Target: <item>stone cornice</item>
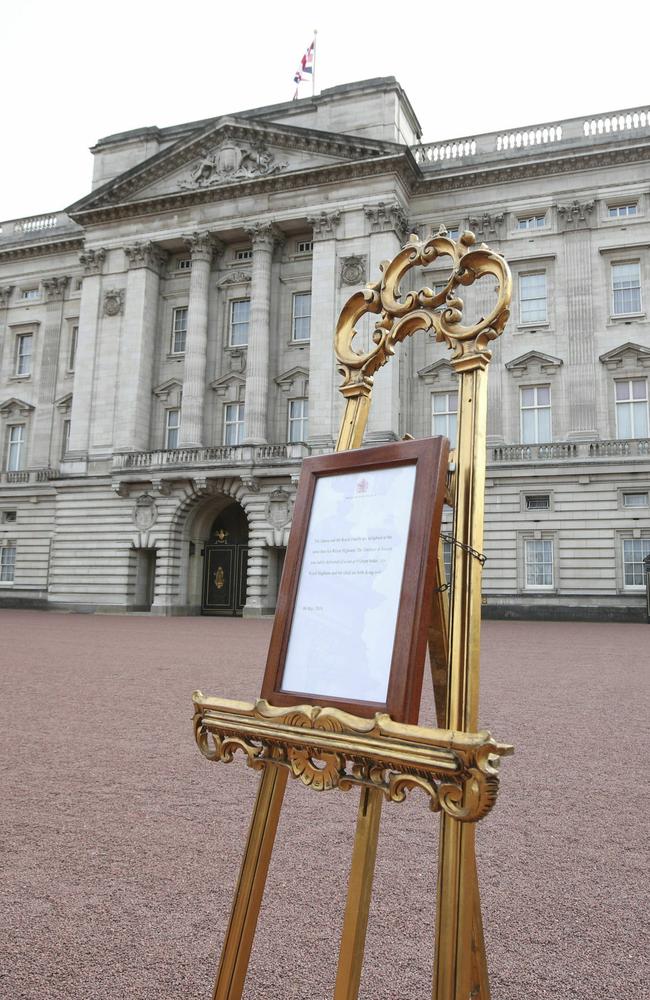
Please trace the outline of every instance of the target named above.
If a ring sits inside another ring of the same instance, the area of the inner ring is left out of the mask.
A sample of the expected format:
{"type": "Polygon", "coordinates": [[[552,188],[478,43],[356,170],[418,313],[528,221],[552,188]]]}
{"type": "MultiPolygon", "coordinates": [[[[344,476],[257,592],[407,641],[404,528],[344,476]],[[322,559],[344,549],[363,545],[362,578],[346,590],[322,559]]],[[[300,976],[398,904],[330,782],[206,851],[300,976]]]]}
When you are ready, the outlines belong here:
{"type": "Polygon", "coordinates": [[[11,261],[31,258],[33,257],[50,255],[54,253],[74,252],[82,249],[84,244],[83,234],[79,236],[60,240],[49,240],[27,245],[15,244],[6,248],[0,247],[0,261],[11,261]]]}

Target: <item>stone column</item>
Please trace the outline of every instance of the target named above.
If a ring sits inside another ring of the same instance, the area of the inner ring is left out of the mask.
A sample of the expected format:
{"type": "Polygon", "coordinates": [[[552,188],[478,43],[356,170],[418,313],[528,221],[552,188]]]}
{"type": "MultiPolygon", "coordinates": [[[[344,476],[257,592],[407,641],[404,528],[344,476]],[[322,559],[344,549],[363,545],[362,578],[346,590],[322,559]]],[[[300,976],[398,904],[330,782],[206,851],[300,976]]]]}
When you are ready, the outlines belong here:
{"type": "Polygon", "coordinates": [[[40,361],[38,377],[38,395],[34,423],[31,465],[36,468],[46,468],[50,465],[51,453],[52,427],[58,370],[63,304],[66,288],[69,282],[69,275],[44,279],[43,283],[46,299],[46,314],[40,352],[40,361]]]}
{"type": "Polygon", "coordinates": [[[165,256],[151,243],[139,242],[124,248],[128,269],[123,333],[118,369],[117,402],[114,446],[116,451],[135,451],[148,450],[150,443],[150,431],[153,367],[156,337],[159,290],[159,273],[165,256]]]}
{"type": "Polygon", "coordinates": [[[10,285],[0,286],[0,371],[3,371],[4,355],[3,348],[7,341],[4,336],[10,297],[14,286],[10,285]]]}
{"type": "Polygon", "coordinates": [[[565,263],[567,310],[566,353],[566,396],[568,403],[567,426],[569,440],[592,440],[598,437],[597,404],[598,389],[596,379],[595,360],[598,354],[593,319],[593,288],[591,268],[591,225],[590,218],[595,206],[594,202],[581,203],[576,200],[570,204],[558,207],[559,228],[565,232],[565,263]]]}
{"type": "MultiPolygon", "coordinates": [[[[400,349],[398,345],[395,356],[376,373],[365,441],[373,444],[397,440],[399,436],[399,424],[400,408],[399,387],[400,349]]],[[[377,281],[381,276],[379,266],[382,261],[392,259],[404,243],[408,235],[408,225],[404,211],[398,203],[381,203],[363,208],[370,228],[368,281],[377,281]]],[[[371,330],[376,320],[374,316],[369,316],[371,330]]]]}
{"type": "Polygon", "coordinates": [[[70,436],[68,455],[70,461],[65,464],[72,471],[83,471],[83,466],[78,464],[87,460],[94,375],[97,325],[99,316],[101,285],[101,275],[106,253],[105,248],[86,249],[79,257],[84,271],[80,308],[78,337],[76,352],[70,436]],[[78,467],[70,468],[73,462],[78,467]]]}
{"type": "Polygon", "coordinates": [[[253,247],[253,257],[251,283],[251,297],[246,377],[245,420],[244,444],[255,445],[266,443],[269,372],[271,269],[273,251],[276,244],[281,241],[282,235],[272,223],[259,223],[247,230],[253,247]]]}
{"type": "Polygon", "coordinates": [[[209,280],[212,260],[217,247],[208,233],[195,232],[185,241],[191,253],[192,265],[190,280],[187,329],[184,366],[184,375],[179,442],[181,447],[199,447],[205,444],[203,423],[206,381],[206,363],[207,355],[209,280]]]}
{"type": "Polygon", "coordinates": [[[341,213],[337,211],[332,213],[322,213],[307,220],[313,227],[313,254],[312,265],[309,394],[309,445],[316,450],[329,451],[334,447],[337,430],[334,415],[337,411],[336,403],[338,379],[334,351],[334,333],[338,316],[337,301],[337,250],[336,235],[341,213]]]}

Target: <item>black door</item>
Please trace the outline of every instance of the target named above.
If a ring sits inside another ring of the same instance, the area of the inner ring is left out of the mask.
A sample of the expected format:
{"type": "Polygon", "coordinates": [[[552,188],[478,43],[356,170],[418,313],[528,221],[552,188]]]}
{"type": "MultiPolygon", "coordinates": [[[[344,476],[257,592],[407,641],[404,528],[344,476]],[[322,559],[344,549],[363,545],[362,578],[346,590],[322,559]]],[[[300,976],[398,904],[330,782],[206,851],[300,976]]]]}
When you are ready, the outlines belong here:
{"type": "Polygon", "coordinates": [[[203,586],[202,595],[202,613],[217,615],[240,615],[246,602],[247,567],[248,555],[248,525],[245,513],[239,505],[233,503],[217,517],[211,529],[209,539],[204,548],[203,586]]]}

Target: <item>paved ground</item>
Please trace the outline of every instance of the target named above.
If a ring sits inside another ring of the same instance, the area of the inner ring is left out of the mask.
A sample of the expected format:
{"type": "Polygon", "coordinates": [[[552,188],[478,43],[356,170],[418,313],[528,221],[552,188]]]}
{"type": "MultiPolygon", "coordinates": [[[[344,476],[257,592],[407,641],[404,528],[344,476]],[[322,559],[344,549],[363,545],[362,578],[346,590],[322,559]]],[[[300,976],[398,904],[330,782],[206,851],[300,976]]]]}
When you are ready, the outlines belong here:
{"type": "MultiPolygon", "coordinates": [[[[190,694],[194,688],[237,698],[257,695],[270,629],[268,622],[2,612],[0,616],[1,822],[3,872],[0,917],[0,999],[5,1000],[208,1000],[258,778],[239,761],[224,767],[202,759],[192,740],[190,694]]],[[[647,995],[647,888],[649,630],[648,626],[489,622],[484,625],[483,724],[518,748],[516,756],[504,762],[502,788],[495,810],[479,827],[480,868],[493,1000],[560,998],[570,1000],[638,1000],[647,995]]],[[[291,781],[246,992],[247,1000],[324,1000],[332,995],[344,889],[356,808],[356,794],[315,795],[291,781]]],[[[367,1000],[424,1000],[430,993],[437,822],[417,795],[404,805],[385,807],[361,996],[367,1000]]],[[[422,719],[432,719],[431,696],[427,692],[422,719]]]]}

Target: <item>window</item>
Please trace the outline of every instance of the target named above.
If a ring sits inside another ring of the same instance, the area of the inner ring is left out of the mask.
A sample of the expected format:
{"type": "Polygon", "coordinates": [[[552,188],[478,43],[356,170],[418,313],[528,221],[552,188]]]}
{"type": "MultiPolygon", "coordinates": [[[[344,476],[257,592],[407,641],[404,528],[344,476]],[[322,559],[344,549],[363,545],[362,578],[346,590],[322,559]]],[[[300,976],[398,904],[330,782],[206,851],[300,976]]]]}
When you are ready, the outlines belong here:
{"type": "Polygon", "coordinates": [[[74,282],[74,291],[77,292],[81,291],[83,279],[81,278],[76,278],[74,282]]]}
{"type": "Polygon", "coordinates": [[[646,378],[633,378],[624,380],[616,380],[615,385],[617,436],[622,439],[639,438],[646,438],[648,434],[648,382],[646,378]]]}
{"type": "Polygon", "coordinates": [[[25,424],[9,426],[9,432],[7,458],[7,471],[19,471],[24,467],[25,435],[25,424]]]}
{"type": "Polygon", "coordinates": [[[12,523],[16,522],[17,518],[17,510],[6,510],[3,511],[0,519],[2,523],[12,523]]]}
{"type": "Polygon", "coordinates": [[[460,228],[458,224],[453,224],[455,225],[446,226],[447,232],[447,236],[452,239],[456,241],[459,239],[460,232],[460,228]]]}
{"type": "Polygon", "coordinates": [[[524,324],[543,323],[547,322],[547,292],[546,273],[541,272],[519,275],[520,323],[524,324]]]}
{"type": "Polygon", "coordinates": [[[32,300],[39,299],[40,295],[39,289],[37,286],[32,288],[22,289],[21,294],[21,299],[28,301],[32,300]]]}
{"type": "Polygon", "coordinates": [[[612,264],[612,308],[614,316],[634,314],[641,312],[640,267],[640,262],[618,263],[612,264]]]}
{"type": "Polygon", "coordinates": [[[521,217],[518,218],[516,226],[517,230],[527,230],[543,228],[546,224],[546,214],[541,215],[537,215],[521,217]]]}
{"type": "Polygon", "coordinates": [[[226,403],[224,418],[224,445],[239,445],[243,441],[244,431],[244,402],[226,403]]]}
{"type": "Polygon", "coordinates": [[[553,588],[553,539],[526,539],[524,543],[525,559],[525,587],[529,589],[553,588]]]}
{"type": "Polygon", "coordinates": [[[619,205],[609,206],[607,212],[609,218],[623,218],[637,215],[638,208],[638,204],[636,203],[631,203],[619,205]]]}
{"type": "Polygon", "coordinates": [[[14,542],[9,542],[0,548],[0,582],[7,583],[14,582],[16,553],[16,546],[14,542]]]}
{"type": "Polygon", "coordinates": [[[292,341],[309,341],[310,335],[311,292],[300,292],[293,295],[292,312],[292,341]]]}
{"type": "Polygon", "coordinates": [[[30,332],[29,334],[21,334],[17,336],[16,353],[16,362],[15,375],[30,375],[32,363],[32,350],[33,336],[30,332]]]}
{"type": "Polygon", "coordinates": [[[309,254],[313,252],[313,240],[300,240],[296,242],[296,252],[300,254],[309,254]]]}
{"type": "Polygon", "coordinates": [[[550,442],[552,438],[551,429],[550,385],[540,386],[522,387],[520,399],[521,413],[521,439],[523,444],[530,444],[550,442]]]}
{"type": "Polygon", "coordinates": [[[75,368],[79,326],[74,324],[71,329],[70,338],[68,358],[68,364],[67,368],[68,372],[74,372],[75,368]]]}
{"type": "Polygon", "coordinates": [[[549,495],[526,495],[526,510],[550,510],[550,499],[549,495]]]}
{"type": "Polygon", "coordinates": [[[642,538],[638,539],[623,539],[623,566],[624,588],[640,588],[645,587],[644,559],[650,554],[650,538],[642,538]]]}
{"type": "Polygon", "coordinates": [[[188,307],[180,307],[173,310],[172,321],[172,333],[171,354],[182,354],[185,352],[187,327],[188,307]]]}
{"type": "Polygon", "coordinates": [[[252,260],[253,254],[252,248],[243,248],[235,251],[234,258],[238,261],[243,261],[252,260]]]}
{"type": "Polygon", "coordinates": [[[69,449],[71,421],[70,419],[64,419],[63,424],[63,428],[61,452],[61,458],[64,458],[69,449]]]}
{"type": "Polygon", "coordinates": [[[177,258],[176,263],[176,270],[190,270],[192,266],[192,258],[177,258]]]}
{"type": "Polygon", "coordinates": [[[232,301],[230,307],[230,346],[247,346],[248,340],[250,309],[250,299],[232,301]]]}
{"type": "Polygon", "coordinates": [[[298,442],[306,442],[308,435],[308,398],[293,399],[289,401],[288,432],[288,441],[293,443],[298,442]]]}
{"type": "Polygon", "coordinates": [[[446,582],[451,586],[452,572],[453,544],[450,540],[443,539],[443,557],[445,570],[446,582]]]}
{"type": "Polygon", "coordinates": [[[649,496],[647,492],[637,492],[633,493],[623,493],[623,506],[629,508],[647,507],[649,504],[649,496]]]}
{"type": "Polygon", "coordinates": [[[173,449],[178,447],[178,442],[180,423],[180,409],[176,408],[166,410],[165,443],[165,449],[173,449]]]}
{"type": "Polygon", "coordinates": [[[449,391],[432,393],[432,435],[436,436],[441,435],[448,438],[452,447],[456,445],[457,427],[458,393],[456,389],[449,391]]]}

